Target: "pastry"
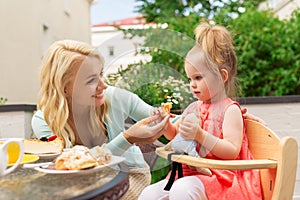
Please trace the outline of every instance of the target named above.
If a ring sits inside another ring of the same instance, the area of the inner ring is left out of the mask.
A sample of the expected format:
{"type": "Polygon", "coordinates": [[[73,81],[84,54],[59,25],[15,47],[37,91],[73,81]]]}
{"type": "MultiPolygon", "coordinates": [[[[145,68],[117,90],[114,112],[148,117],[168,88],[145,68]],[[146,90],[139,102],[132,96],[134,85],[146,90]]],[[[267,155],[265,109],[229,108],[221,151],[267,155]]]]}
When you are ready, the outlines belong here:
{"type": "Polygon", "coordinates": [[[168,113],[169,115],[172,107],[172,103],[170,102],[166,102],[168,103],[163,103],[161,104],[162,108],[161,116],[164,117],[168,115],[168,113]]]}
{"type": "Polygon", "coordinates": [[[105,164],[106,163],[110,162],[111,156],[111,154],[109,150],[101,147],[97,147],[97,152],[89,151],[91,150],[86,147],[81,145],[77,145],[72,148],[63,152],[63,153],[56,158],[55,163],[55,169],[58,170],[81,170],[90,168],[105,164]]]}
{"type": "Polygon", "coordinates": [[[105,147],[105,145],[100,146],[96,146],[91,149],[88,150],[90,150],[90,154],[95,158],[98,164],[98,165],[102,165],[110,162],[112,154],[110,150],[105,147]]]}

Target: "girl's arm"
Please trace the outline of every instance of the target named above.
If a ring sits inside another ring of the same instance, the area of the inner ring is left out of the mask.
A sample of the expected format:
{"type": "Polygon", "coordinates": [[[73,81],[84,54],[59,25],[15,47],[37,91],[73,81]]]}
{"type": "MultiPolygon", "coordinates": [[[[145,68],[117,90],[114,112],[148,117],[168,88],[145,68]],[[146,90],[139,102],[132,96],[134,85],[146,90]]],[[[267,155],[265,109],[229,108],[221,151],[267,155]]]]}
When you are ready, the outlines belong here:
{"type": "Polygon", "coordinates": [[[201,128],[200,126],[190,122],[184,121],[180,126],[180,132],[183,138],[188,139],[195,140],[202,145],[207,149],[213,154],[218,157],[222,159],[236,159],[239,154],[241,148],[243,136],[243,120],[241,112],[237,105],[232,105],[226,110],[222,127],[223,131],[223,139],[214,136],[201,128]]]}
{"type": "Polygon", "coordinates": [[[216,156],[223,159],[236,159],[239,154],[241,148],[243,137],[243,120],[241,112],[238,106],[236,105],[232,105],[226,110],[222,127],[223,131],[223,139],[220,139],[212,135],[207,133],[205,134],[207,138],[206,140],[217,140],[217,144],[213,147],[211,152],[216,156]]]}
{"type": "Polygon", "coordinates": [[[181,118],[179,119],[175,122],[173,124],[170,120],[168,123],[167,129],[165,130],[163,134],[164,134],[164,135],[168,140],[172,140],[176,135],[178,131],[179,125],[181,122],[181,118]]]}

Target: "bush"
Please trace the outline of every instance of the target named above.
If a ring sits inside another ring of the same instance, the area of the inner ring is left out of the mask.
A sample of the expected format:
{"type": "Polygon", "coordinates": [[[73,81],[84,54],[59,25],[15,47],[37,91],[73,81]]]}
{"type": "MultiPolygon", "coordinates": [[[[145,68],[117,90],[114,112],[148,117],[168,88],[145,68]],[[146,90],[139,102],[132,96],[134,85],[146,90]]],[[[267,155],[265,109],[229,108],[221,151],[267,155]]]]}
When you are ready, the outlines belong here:
{"type": "Polygon", "coordinates": [[[300,46],[298,41],[300,37],[300,15],[299,11],[295,11],[289,21],[283,21],[274,16],[271,11],[249,11],[233,21],[230,28],[235,35],[234,40],[239,61],[238,72],[238,77],[240,81],[240,86],[243,92],[238,96],[276,96],[300,94],[300,46]]]}
{"type": "Polygon", "coordinates": [[[0,105],[5,104],[7,102],[7,98],[0,97],[0,105]]]}
{"type": "Polygon", "coordinates": [[[153,106],[159,106],[165,102],[172,102],[172,109],[184,109],[193,99],[189,89],[189,85],[184,77],[180,74],[169,67],[165,67],[161,65],[157,64],[150,64],[146,65],[131,65],[125,69],[120,69],[118,73],[108,75],[108,80],[109,84],[131,91],[136,94],[147,103],[153,106]]]}
{"type": "MultiPolygon", "coordinates": [[[[237,55],[239,63],[238,68],[238,75],[240,91],[242,91],[237,95],[241,97],[258,96],[300,95],[300,45],[298,41],[300,37],[300,13],[297,9],[293,14],[290,20],[280,20],[270,11],[258,11],[254,8],[247,8],[245,13],[241,13],[237,18],[231,19],[225,9],[221,11],[214,16],[215,23],[225,26],[232,32],[237,55]]],[[[185,52],[187,52],[191,45],[191,41],[193,30],[200,20],[200,16],[192,15],[180,18],[176,18],[175,22],[171,23],[168,28],[169,32],[165,30],[163,35],[160,31],[152,31],[146,30],[144,34],[146,39],[144,45],[148,47],[158,47],[156,48],[149,48],[140,52],[152,55],[152,63],[160,63],[169,66],[181,74],[181,76],[185,76],[183,68],[183,60],[185,52]],[[176,55],[172,52],[173,48],[180,54],[176,55]],[[168,34],[177,31],[181,32],[177,34],[168,34]]],[[[149,92],[146,90],[136,91],[140,97],[144,98],[143,92],[149,92]]],[[[152,85],[149,87],[152,92],[155,86],[152,85]]],[[[147,102],[150,102],[147,97],[145,97],[147,102]]],[[[132,31],[133,36],[137,32],[132,31]]]]}

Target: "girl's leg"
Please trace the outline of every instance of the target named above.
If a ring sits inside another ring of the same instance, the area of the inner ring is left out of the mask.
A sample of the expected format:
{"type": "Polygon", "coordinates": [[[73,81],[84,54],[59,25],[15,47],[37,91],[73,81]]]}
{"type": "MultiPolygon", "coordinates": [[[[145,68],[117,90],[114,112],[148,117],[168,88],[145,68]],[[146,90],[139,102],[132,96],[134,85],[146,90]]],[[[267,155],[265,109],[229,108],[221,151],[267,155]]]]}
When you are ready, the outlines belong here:
{"type": "Polygon", "coordinates": [[[138,199],[139,200],[168,200],[169,198],[169,191],[165,191],[164,188],[166,185],[168,181],[168,180],[165,179],[158,182],[146,187],[142,192],[138,199]]]}
{"type": "MultiPolygon", "coordinates": [[[[207,200],[207,197],[205,193],[205,189],[203,184],[200,179],[194,176],[187,176],[179,179],[174,182],[170,190],[169,195],[169,199],[172,200],[207,200]]],[[[151,195],[150,192],[149,195],[151,195]]]]}

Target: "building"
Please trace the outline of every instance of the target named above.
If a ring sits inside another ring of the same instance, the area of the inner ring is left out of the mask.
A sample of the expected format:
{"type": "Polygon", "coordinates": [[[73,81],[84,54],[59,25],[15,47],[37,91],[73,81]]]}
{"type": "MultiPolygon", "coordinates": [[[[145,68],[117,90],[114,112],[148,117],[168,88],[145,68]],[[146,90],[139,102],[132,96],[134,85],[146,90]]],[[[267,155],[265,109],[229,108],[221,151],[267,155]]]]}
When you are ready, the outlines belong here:
{"type": "Polygon", "coordinates": [[[92,45],[101,53],[105,60],[105,65],[104,70],[105,74],[116,73],[120,67],[125,68],[130,64],[137,63],[141,61],[144,62],[150,59],[150,57],[143,55],[138,54],[138,49],[142,47],[143,42],[143,38],[137,36],[131,39],[124,38],[124,33],[121,29],[146,29],[150,27],[154,27],[154,24],[146,24],[146,20],[141,16],[139,16],[117,20],[110,22],[105,23],[97,24],[92,27],[92,45]]]}
{"type": "Polygon", "coordinates": [[[267,1],[261,4],[259,9],[267,9],[269,8],[274,10],[276,16],[277,16],[281,19],[288,19],[291,15],[294,10],[298,8],[300,8],[300,0],[267,0],[267,1]]]}
{"type": "Polygon", "coordinates": [[[90,7],[93,0],[45,0],[41,1],[31,0],[22,1],[18,0],[0,0],[0,20],[1,24],[0,51],[0,97],[7,98],[6,104],[20,104],[32,103],[36,104],[37,100],[37,96],[39,89],[39,75],[41,59],[45,51],[52,42],[62,39],[73,39],[91,43],[90,26],[90,7]]]}

